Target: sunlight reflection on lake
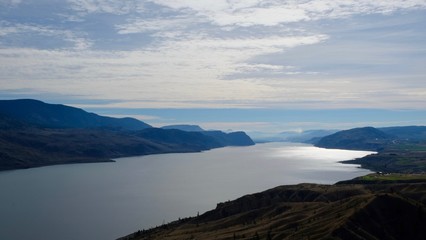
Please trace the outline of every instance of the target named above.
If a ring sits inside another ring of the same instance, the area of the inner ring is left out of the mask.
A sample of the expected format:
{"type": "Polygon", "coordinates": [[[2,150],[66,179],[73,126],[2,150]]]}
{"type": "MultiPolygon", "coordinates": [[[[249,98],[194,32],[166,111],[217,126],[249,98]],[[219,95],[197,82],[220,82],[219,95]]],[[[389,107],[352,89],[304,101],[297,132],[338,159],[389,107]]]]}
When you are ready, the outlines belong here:
{"type": "Polygon", "coordinates": [[[183,217],[192,216],[214,208],[217,203],[237,198],[243,195],[260,191],[280,185],[308,182],[329,184],[367,174],[368,170],[361,169],[354,165],[339,164],[340,161],[364,156],[372,152],[321,149],[309,145],[288,143],[270,143],[247,147],[228,147],[199,153],[165,154],[117,159],[117,163],[81,164],[56,166],[4,172],[0,172],[0,186],[2,193],[0,200],[0,239],[31,239],[35,240],[50,239],[76,240],[81,239],[113,239],[130,233],[136,230],[154,226],[183,217]]]}

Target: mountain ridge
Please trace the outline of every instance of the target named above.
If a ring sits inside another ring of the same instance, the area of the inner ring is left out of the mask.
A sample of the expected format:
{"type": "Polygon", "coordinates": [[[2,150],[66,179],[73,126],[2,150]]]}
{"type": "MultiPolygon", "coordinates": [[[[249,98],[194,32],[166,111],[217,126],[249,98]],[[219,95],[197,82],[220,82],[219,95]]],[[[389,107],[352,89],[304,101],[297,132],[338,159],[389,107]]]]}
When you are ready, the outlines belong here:
{"type": "Polygon", "coordinates": [[[41,101],[32,99],[18,99],[16,100],[0,100],[0,114],[14,118],[18,120],[42,127],[51,128],[112,128],[126,130],[141,130],[152,126],[134,118],[115,118],[97,115],[98,114],[86,112],[82,109],[59,104],[53,104],[45,103],[41,101]]]}
{"type": "Polygon", "coordinates": [[[165,129],[175,129],[184,131],[193,132],[200,132],[207,131],[197,125],[182,124],[178,124],[176,125],[171,125],[163,126],[160,128],[165,129]]]}

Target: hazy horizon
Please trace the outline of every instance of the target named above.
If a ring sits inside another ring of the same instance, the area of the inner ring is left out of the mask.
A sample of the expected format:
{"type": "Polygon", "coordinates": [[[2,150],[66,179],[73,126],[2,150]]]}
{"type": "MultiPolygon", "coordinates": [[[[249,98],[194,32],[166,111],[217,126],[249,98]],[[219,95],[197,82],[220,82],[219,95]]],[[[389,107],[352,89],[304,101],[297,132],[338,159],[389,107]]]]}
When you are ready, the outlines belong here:
{"type": "Polygon", "coordinates": [[[426,4],[425,0],[396,1],[312,0],[291,1],[281,0],[125,0],[121,1],[105,0],[27,0],[0,0],[0,99],[32,98],[51,103],[60,103],[82,108],[88,111],[115,117],[131,116],[155,126],[174,124],[196,124],[208,129],[278,132],[314,129],[343,129],[366,126],[380,127],[410,125],[426,125],[426,67],[426,4]]]}

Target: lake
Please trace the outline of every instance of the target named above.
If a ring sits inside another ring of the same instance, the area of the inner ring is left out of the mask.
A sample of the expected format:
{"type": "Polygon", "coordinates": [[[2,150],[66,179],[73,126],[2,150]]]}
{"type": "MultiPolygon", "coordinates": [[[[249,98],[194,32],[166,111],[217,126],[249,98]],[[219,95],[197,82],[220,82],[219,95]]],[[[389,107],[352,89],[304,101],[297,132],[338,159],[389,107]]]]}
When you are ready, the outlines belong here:
{"type": "Polygon", "coordinates": [[[185,217],[194,216],[215,208],[217,203],[235,199],[244,195],[265,190],[281,185],[295,184],[304,182],[330,184],[370,173],[370,171],[359,168],[355,165],[341,164],[337,162],[365,156],[372,152],[323,149],[304,144],[282,143],[268,143],[247,147],[229,147],[198,153],[165,154],[117,159],[117,163],[107,163],[63,165],[12,171],[0,172],[0,239],[14,240],[19,239],[46,240],[52,239],[73,240],[83,240],[88,239],[97,240],[114,239],[141,229],[145,229],[185,217]]]}

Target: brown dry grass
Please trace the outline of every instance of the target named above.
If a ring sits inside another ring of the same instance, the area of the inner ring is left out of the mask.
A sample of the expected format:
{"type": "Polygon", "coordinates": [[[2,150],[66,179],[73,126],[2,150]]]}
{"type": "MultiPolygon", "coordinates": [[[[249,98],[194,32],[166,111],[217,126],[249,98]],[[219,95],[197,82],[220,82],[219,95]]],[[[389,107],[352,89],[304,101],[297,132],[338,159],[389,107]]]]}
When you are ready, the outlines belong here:
{"type": "Polygon", "coordinates": [[[403,239],[408,236],[412,239],[419,239],[426,236],[426,229],[414,227],[426,225],[426,215],[425,206],[426,186],[425,182],[416,184],[359,185],[346,184],[329,186],[325,185],[305,184],[279,187],[260,193],[245,196],[234,201],[218,204],[217,208],[200,216],[175,222],[153,229],[136,233],[122,239],[164,239],[173,240],[196,239],[216,239],[220,240],[241,239],[366,239],[380,239],[384,236],[398,236],[394,239],[403,239]],[[401,215],[405,225],[413,227],[405,229],[393,230],[402,224],[398,219],[401,215]],[[386,222],[386,219],[394,219],[394,222],[386,222]],[[399,211],[388,211],[397,207],[399,211]],[[397,217],[392,213],[398,213],[397,217]],[[376,224],[380,229],[375,228],[376,224]]]}

